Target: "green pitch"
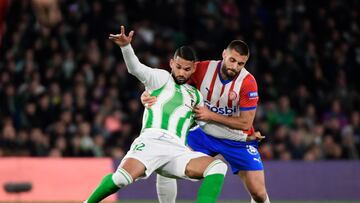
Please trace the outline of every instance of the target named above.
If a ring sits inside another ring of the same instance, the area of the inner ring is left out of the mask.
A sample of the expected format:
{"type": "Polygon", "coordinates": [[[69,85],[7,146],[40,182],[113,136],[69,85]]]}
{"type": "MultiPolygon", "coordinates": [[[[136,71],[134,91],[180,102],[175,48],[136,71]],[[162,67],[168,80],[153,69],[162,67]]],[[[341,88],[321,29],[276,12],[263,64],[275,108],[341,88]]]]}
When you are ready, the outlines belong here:
{"type": "MultiPolygon", "coordinates": [[[[335,201],[336,200],[330,201],[280,201],[272,200],[271,203],[360,203],[360,200],[356,201],[343,201],[339,200],[335,201]]],[[[117,202],[116,203],[158,203],[158,201],[151,201],[147,200],[141,201],[140,200],[134,201],[127,201],[126,200],[117,202]]],[[[245,201],[241,200],[243,201],[220,201],[217,203],[250,203],[250,201],[245,201]]],[[[80,202],[35,202],[38,203],[82,203],[80,202]]],[[[177,201],[177,203],[193,203],[196,201],[177,201]]],[[[34,202],[23,202],[26,203],[36,203],[34,202]]],[[[115,203],[115,202],[103,202],[106,203],[115,203]]],[[[23,201],[17,201],[19,202],[13,202],[15,203],[19,203],[23,201]]],[[[6,202],[0,201],[0,203],[4,203],[6,202]]],[[[6,203],[8,203],[7,201],[6,203]]]]}
{"type": "MultiPolygon", "coordinates": [[[[340,201],[342,200],[334,201],[280,201],[272,200],[271,203],[360,203],[360,199],[359,201],[340,201]]],[[[118,203],[158,203],[158,201],[124,201],[126,200],[117,202],[118,203]]],[[[248,203],[251,201],[219,201],[219,203],[248,203]]],[[[42,203],[81,203],[79,202],[40,202],[42,203]]],[[[177,203],[194,203],[194,201],[177,201],[177,203]]],[[[15,203],[19,203],[23,201],[19,201],[17,202],[12,202],[15,203]]],[[[36,203],[34,202],[23,202],[26,203],[36,203]]],[[[103,202],[106,203],[115,203],[113,202],[103,202]]],[[[6,202],[0,201],[0,203],[4,203],[6,202]]],[[[35,202],[38,203],[40,203],[39,202],[35,202]]],[[[6,203],[8,203],[7,201],[6,203]]]]}
{"type": "MultiPolygon", "coordinates": [[[[360,203],[360,199],[359,201],[271,201],[271,203],[360,203]]],[[[159,203],[156,201],[120,201],[122,202],[117,202],[120,203],[159,203]]],[[[219,201],[219,203],[248,203],[251,201],[219,201]]],[[[177,203],[194,203],[194,201],[177,201],[177,203]]]]}

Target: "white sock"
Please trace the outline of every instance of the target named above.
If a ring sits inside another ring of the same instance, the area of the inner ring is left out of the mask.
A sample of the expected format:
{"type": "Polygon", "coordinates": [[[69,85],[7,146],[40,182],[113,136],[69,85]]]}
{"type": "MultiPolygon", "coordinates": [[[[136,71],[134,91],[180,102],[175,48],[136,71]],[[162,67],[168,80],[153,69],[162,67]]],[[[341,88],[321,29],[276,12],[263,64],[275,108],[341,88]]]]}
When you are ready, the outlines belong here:
{"type": "MultiPolygon", "coordinates": [[[[265,201],[262,203],[270,203],[269,197],[267,196],[265,201]]],[[[251,199],[251,203],[258,203],[260,202],[256,202],[252,197],[251,199]]]]}
{"type": "Polygon", "coordinates": [[[159,203],[175,203],[177,194],[177,183],[175,179],[165,177],[158,174],[157,175],[157,180],[156,184],[158,199],[159,199],[159,203]]]}

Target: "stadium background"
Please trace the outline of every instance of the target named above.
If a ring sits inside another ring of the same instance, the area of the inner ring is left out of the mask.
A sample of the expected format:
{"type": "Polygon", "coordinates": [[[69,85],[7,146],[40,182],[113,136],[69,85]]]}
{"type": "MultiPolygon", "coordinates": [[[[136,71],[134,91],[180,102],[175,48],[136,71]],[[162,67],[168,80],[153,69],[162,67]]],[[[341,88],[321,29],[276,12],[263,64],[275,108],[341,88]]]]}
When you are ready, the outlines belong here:
{"type": "MultiPolygon", "coordinates": [[[[194,47],[200,60],[220,59],[223,48],[233,39],[242,39],[248,43],[251,51],[250,60],[246,67],[257,79],[260,99],[254,126],[268,138],[259,146],[263,160],[281,164],[302,163],[302,165],[332,163],[339,167],[349,164],[355,169],[359,165],[360,144],[360,47],[359,1],[321,0],[317,1],[303,0],[275,0],[271,1],[251,0],[238,1],[228,0],[200,0],[196,1],[176,0],[160,0],[150,1],[136,0],[114,1],[61,0],[59,4],[63,20],[51,29],[37,23],[30,1],[11,0],[7,11],[0,50],[0,162],[10,157],[41,157],[52,158],[107,157],[120,161],[140,130],[143,108],[138,100],[144,88],[138,81],[127,73],[120,51],[108,38],[109,33],[118,33],[120,24],[135,30],[134,48],[141,61],[153,67],[168,69],[168,60],[177,46],[189,44],[194,47]]],[[[359,193],[359,170],[351,170],[354,180],[345,179],[353,186],[349,192],[359,193]]],[[[229,175],[226,179],[235,179],[239,182],[238,178],[229,175]]]]}

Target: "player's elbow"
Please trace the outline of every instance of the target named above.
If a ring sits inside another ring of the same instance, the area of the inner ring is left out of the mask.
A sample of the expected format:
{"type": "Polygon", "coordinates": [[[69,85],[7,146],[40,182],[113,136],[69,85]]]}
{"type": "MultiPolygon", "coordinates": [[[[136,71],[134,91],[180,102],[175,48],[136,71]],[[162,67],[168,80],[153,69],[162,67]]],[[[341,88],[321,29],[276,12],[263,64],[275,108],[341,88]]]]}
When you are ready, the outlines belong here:
{"type": "Polygon", "coordinates": [[[129,74],[134,74],[135,71],[134,70],[132,67],[127,66],[127,70],[129,74]]]}
{"type": "Polygon", "coordinates": [[[252,122],[251,121],[247,121],[245,124],[245,126],[246,130],[250,129],[252,126],[252,122]]]}
{"type": "Polygon", "coordinates": [[[141,73],[138,72],[140,71],[138,71],[134,68],[130,68],[130,67],[127,69],[129,74],[136,76],[141,73]]]}
{"type": "Polygon", "coordinates": [[[130,57],[124,57],[125,64],[127,69],[128,73],[133,75],[137,74],[138,71],[139,73],[139,67],[138,69],[139,65],[135,62],[135,60],[130,57]]]}

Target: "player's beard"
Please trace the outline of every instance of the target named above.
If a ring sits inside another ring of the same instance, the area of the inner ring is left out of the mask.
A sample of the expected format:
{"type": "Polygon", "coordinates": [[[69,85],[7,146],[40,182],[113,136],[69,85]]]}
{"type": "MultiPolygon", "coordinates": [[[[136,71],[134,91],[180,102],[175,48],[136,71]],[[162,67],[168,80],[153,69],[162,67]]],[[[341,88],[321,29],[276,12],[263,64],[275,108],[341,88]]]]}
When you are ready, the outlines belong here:
{"type": "Polygon", "coordinates": [[[175,74],[173,73],[171,74],[175,82],[179,85],[185,84],[189,79],[186,78],[181,76],[175,76],[175,74]]]}
{"type": "Polygon", "coordinates": [[[225,64],[224,65],[221,69],[222,73],[229,79],[231,79],[235,78],[235,76],[240,72],[236,72],[236,70],[232,69],[226,67],[225,64]]]}

